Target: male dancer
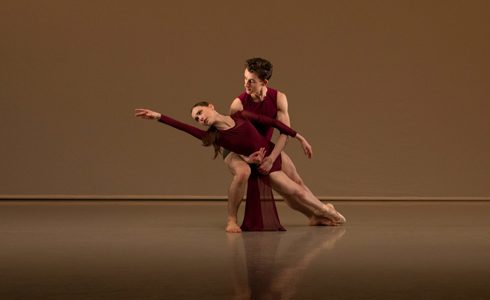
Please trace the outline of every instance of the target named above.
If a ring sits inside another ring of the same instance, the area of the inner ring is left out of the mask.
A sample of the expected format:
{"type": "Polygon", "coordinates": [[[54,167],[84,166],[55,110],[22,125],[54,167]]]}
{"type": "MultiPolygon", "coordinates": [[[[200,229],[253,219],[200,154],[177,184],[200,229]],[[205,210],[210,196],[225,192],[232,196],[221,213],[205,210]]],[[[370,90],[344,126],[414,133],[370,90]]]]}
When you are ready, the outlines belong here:
{"type": "MultiPolygon", "coordinates": [[[[267,86],[272,75],[273,66],[268,60],[261,58],[251,58],[246,61],[244,75],[244,82],[245,92],[241,94],[233,100],[230,109],[230,114],[244,110],[250,111],[276,119],[290,127],[290,121],[288,111],[288,102],[285,94],[267,86]]],[[[228,192],[228,211],[226,231],[234,233],[242,232],[237,222],[237,214],[240,203],[244,195],[247,181],[251,171],[250,167],[240,155],[232,152],[225,151],[224,156],[224,161],[230,170],[233,176],[228,192]]],[[[286,175],[301,186],[304,190],[310,192],[299,175],[291,159],[282,151],[286,145],[287,135],[281,134],[278,139],[274,149],[270,155],[264,158],[259,168],[260,172],[267,174],[278,156],[281,154],[283,170],[286,175]]],[[[292,208],[302,213],[309,218],[309,225],[331,225],[331,220],[319,217],[314,214],[311,208],[301,201],[299,194],[294,196],[285,197],[286,203],[292,208]]],[[[268,127],[258,127],[259,132],[271,140],[273,128],[268,127]]],[[[311,158],[311,152],[304,151],[308,158],[311,158]]]]}

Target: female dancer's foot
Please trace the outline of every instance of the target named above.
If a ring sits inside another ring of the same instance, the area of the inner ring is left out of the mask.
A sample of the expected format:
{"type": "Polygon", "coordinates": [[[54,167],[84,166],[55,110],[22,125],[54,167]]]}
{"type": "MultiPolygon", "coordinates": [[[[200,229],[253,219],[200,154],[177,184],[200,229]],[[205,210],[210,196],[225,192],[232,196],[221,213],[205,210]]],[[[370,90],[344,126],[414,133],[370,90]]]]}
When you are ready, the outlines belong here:
{"type": "Polygon", "coordinates": [[[336,210],[332,204],[328,203],[327,204],[323,204],[323,206],[321,209],[317,210],[314,211],[314,214],[318,216],[322,216],[327,218],[333,221],[334,222],[338,225],[345,223],[346,223],[346,218],[336,210]]]}
{"type": "Polygon", "coordinates": [[[309,226],[334,226],[338,225],[338,224],[330,219],[323,216],[320,216],[312,215],[309,220],[309,226]]]}

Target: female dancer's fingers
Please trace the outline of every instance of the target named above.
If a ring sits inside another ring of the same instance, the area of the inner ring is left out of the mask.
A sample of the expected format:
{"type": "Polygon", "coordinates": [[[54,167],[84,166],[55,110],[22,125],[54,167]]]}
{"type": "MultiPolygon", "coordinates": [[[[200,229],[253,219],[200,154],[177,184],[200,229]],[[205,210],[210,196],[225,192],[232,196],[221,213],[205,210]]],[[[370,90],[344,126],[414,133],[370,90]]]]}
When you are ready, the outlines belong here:
{"type": "Polygon", "coordinates": [[[141,114],[137,114],[136,117],[140,117],[146,119],[148,119],[149,118],[147,114],[145,113],[139,113],[141,114]]]}
{"type": "Polygon", "coordinates": [[[148,118],[152,118],[153,114],[157,114],[156,113],[150,110],[146,109],[142,109],[138,108],[139,109],[135,109],[135,116],[140,116],[148,118]]]}
{"type": "Polygon", "coordinates": [[[144,109],[135,109],[135,116],[139,117],[142,116],[146,115],[148,112],[148,110],[144,109]]]}

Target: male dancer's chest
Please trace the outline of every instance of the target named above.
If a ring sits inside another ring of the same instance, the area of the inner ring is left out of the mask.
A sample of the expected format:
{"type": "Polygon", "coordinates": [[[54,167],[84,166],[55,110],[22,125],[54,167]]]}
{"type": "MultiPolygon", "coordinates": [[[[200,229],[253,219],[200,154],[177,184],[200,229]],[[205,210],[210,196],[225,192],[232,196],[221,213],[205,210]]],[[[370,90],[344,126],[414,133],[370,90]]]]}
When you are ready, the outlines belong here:
{"type": "Polygon", "coordinates": [[[262,100],[259,100],[255,101],[250,97],[248,98],[247,98],[243,104],[244,110],[267,116],[275,119],[277,116],[277,108],[276,101],[273,101],[270,97],[266,97],[262,100]]]}

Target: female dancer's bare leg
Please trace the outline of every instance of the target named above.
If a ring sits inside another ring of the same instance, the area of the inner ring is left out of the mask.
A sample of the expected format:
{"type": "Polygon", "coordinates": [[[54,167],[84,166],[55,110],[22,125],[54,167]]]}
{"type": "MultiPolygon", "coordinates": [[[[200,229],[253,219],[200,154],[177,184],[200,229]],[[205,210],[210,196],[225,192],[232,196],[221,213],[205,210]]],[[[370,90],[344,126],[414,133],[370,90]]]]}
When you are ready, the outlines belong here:
{"type": "MultiPolygon", "coordinates": [[[[300,199],[297,198],[290,195],[282,195],[285,199],[286,203],[292,208],[302,213],[309,218],[309,225],[313,226],[320,225],[332,225],[332,221],[330,219],[320,216],[315,215],[310,207],[300,199]]],[[[281,168],[284,173],[291,179],[299,185],[310,193],[313,194],[309,188],[307,187],[297,171],[296,167],[288,155],[284,152],[281,153],[282,164],[281,168]]]]}
{"type": "MultiPolygon", "coordinates": [[[[247,181],[251,171],[249,165],[238,155],[232,152],[225,158],[225,162],[233,176],[228,192],[228,211],[226,231],[237,233],[242,232],[237,221],[237,213],[241,202],[245,193],[247,181]]],[[[309,225],[333,225],[333,221],[322,215],[317,215],[306,200],[294,194],[283,193],[279,192],[284,199],[287,205],[293,209],[305,215],[309,220],[309,225]]],[[[297,183],[301,188],[305,190],[311,195],[314,195],[305,184],[299,175],[292,161],[286,153],[282,152],[281,155],[283,172],[293,181],[297,183]]]]}
{"type": "Polygon", "coordinates": [[[282,171],[276,171],[269,174],[273,189],[285,198],[292,197],[300,201],[305,205],[309,207],[313,214],[319,217],[325,217],[331,220],[335,224],[340,224],[345,223],[346,219],[340,213],[336,211],[332,204],[325,204],[313,195],[309,189],[306,189],[291,179],[282,171]]]}

